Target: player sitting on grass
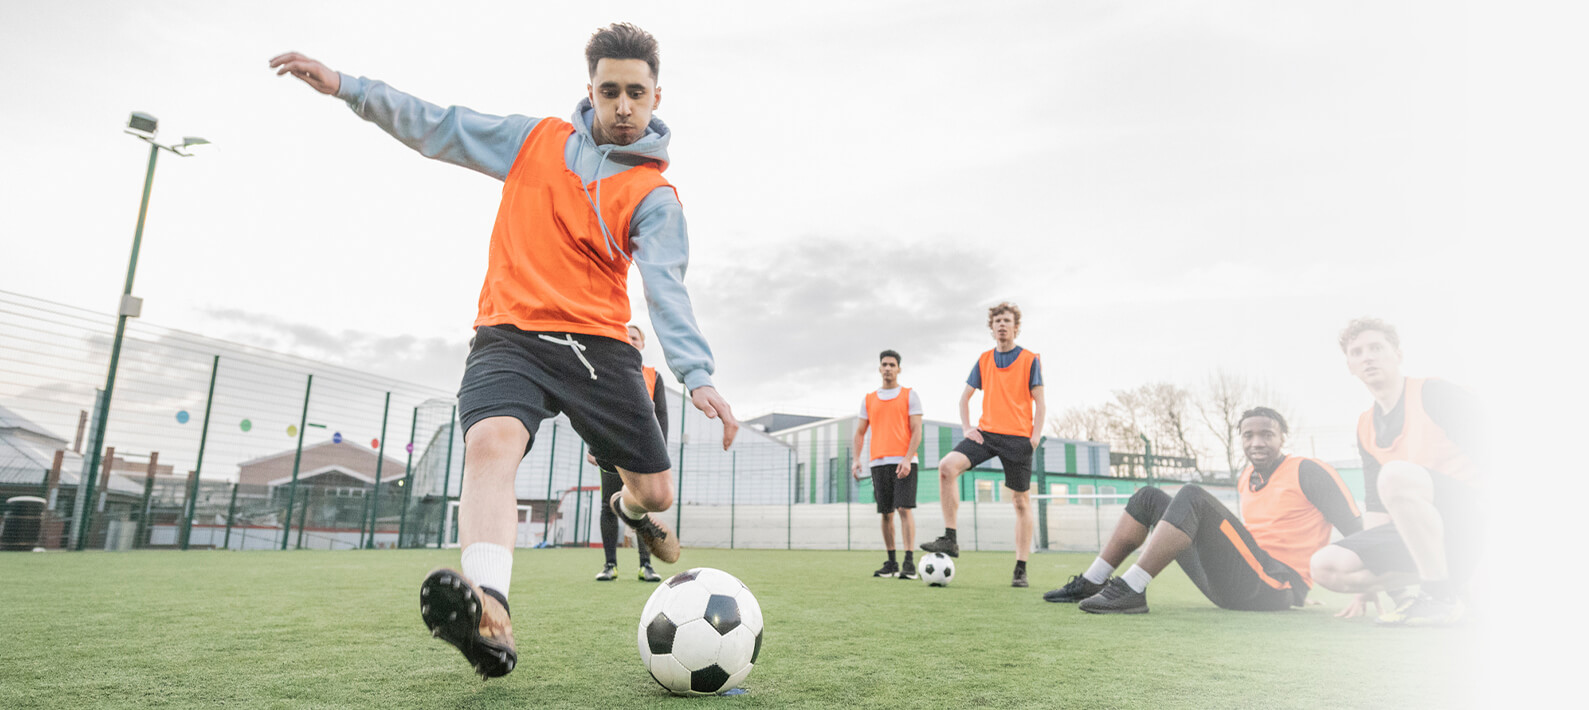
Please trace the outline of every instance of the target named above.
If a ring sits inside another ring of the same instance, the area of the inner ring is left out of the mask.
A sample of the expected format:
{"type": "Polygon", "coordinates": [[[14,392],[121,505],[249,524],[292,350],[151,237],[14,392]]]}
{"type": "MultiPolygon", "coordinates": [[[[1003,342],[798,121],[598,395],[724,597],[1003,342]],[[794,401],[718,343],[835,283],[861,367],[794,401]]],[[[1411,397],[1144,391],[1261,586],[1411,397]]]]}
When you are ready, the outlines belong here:
{"type": "Polygon", "coordinates": [[[1477,483],[1482,468],[1472,455],[1480,449],[1480,406],[1466,390],[1444,380],[1403,377],[1398,337],[1394,326],[1376,319],[1360,319],[1350,323],[1339,339],[1351,373],[1365,384],[1376,403],[1359,417],[1358,438],[1364,468],[1366,529],[1318,552],[1312,559],[1313,574],[1326,589],[1359,594],[1338,616],[1355,617],[1378,605],[1378,591],[1391,591],[1397,606],[1376,620],[1385,625],[1443,625],[1457,622],[1465,615],[1459,587],[1470,576],[1480,530],[1480,503],[1477,483]],[[1402,588],[1418,582],[1419,593],[1398,594],[1402,588]]]}
{"type": "Polygon", "coordinates": [[[910,581],[918,578],[912,557],[915,535],[913,511],[916,506],[918,467],[915,462],[917,447],[921,443],[923,409],[915,390],[899,386],[900,356],[895,350],[884,350],[879,357],[882,387],[863,398],[852,448],[854,459],[852,473],[857,480],[863,478],[861,456],[867,432],[871,432],[869,467],[887,555],[884,566],[873,573],[873,577],[896,577],[910,581]],[[905,551],[902,568],[896,559],[894,516],[897,510],[905,551]]]}
{"type": "Polygon", "coordinates": [[[664,563],[679,558],[679,541],[657,513],[671,508],[674,496],[669,458],[641,374],[641,354],[627,342],[629,268],[632,260],[643,279],[651,319],[674,375],[684,383],[696,408],[723,421],[725,450],[738,430],[729,406],[711,385],[714,359],[696,323],[683,281],[689,245],[682,209],[672,186],[663,178],[671,129],[651,114],[659,103],[657,41],[633,25],[615,24],[596,32],[585,47],[590,81],[570,120],[480,114],[464,107],[441,108],[402,93],[381,82],[342,74],[294,52],[272,58],[270,65],[346,102],[353,111],[425,156],[457,164],[504,181],[472,343],[459,393],[459,415],[465,431],[465,472],[458,516],[463,573],[437,569],[421,585],[421,616],[432,633],[458,648],[481,676],[496,677],[512,671],[517,659],[507,603],[517,522],[514,476],[542,421],[562,411],[602,466],[619,471],[625,486],[607,502],[664,563]]]}
{"type": "Polygon", "coordinates": [[[1221,608],[1254,611],[1284,610],[1304,603],[1311,581],[1307,572],[1310,556],[1328,543],[1332,525],[1346,535],[1360,530],[1362,521],[1347,487],[1332,467],[1315,459],[1286,455],[1282,450],[1288,428],[1282,416],[1271,408],[1259,407],[1243,412],[1238,430],[1249,463],[1237,481],[1242,516],[1239,520],[1223,503],[1199,486],[1187,484],[1172,496],[1150,485],[1134,492],[1105,548],[1086,571],[1043,597],[1050,602],[1078,602],[1081,610],[1098,614],[1147,614],[1146,587],[1173,559],[1207,598],[1221,608]],[[1138,547],[1144,548],[1136,563],[1118,578],[1108,576],[1138,547]]]}

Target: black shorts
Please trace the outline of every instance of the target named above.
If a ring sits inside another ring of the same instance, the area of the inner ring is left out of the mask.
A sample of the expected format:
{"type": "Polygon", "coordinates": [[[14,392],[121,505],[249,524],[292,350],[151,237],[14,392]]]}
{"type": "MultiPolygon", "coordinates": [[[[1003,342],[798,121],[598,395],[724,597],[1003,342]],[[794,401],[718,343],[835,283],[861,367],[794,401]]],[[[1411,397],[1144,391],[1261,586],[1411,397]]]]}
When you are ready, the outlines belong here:
{"type": "Polygon", "coordinates": [[[918,465],[912,462],[909,475],[904,478],[897,478],[897,464],[888,464],[871,467],[871,475],[878,513],[883,514],[891,513],[898,509],[912,509],[916,507],[918,480],[918,465]]]}
{"type": "Polygon", "coordinates": [[[466,434],[471,425],[490,417],[511,416],[520,420],[530,434],[530,445],[542,421],[563,412],[603,469],[621,468],[634,473],[660,473],[672,467],[641,369],[641,353],[628,343],[607,337],[579,334],[528,332],[506,325],[477,327],[458,396],[460,422],[466,434]],[[570,341],[584,347],[579,351],[570,341]]]}
{"type": "Polygon", "coordinates": [[[1232,511],[1210,493],[1196,485],[1185,485],[1173,497],[1154,486],[1137,489],[1126,505],[1126,513],[1147,528],[1158,522],[1172,525],[1192,538],[1192,545],[1175,560],[1198,589],[1220,608],[1249,611],[1277,611],[1304,604],[1308,588],[1300,574],[1271,556],[1259,546],[1232,511]]]}
{"type": "MultiPolygon", "coordinates": [[[[1471,485],[1431,471],[1435,507],[1441,514],[1445,535],[1448,572],[1452,581],[1465,581],[1472,571],[1483,539],[1483,529],[1479,494],[1471,485]]],[[[1356,553],[1367,568],[1377,575],[1395,573],[1418,574],[1417,566],[1395,526],[1392,522],[1343,538],[1334,544],[1356,553]]]]}
{"type": "Polygon", "coordinates": [[[1031,469],[1034,449],[1030,437],[992,433],[983,431],[981,435],[985,443],[979,444],[966,437],[952,449],[967,457],[973,467],[995,457],[999,459],[1005,475],[1005,485],[1013,491],[1024,492],[1030,489],[1031,469]]]}

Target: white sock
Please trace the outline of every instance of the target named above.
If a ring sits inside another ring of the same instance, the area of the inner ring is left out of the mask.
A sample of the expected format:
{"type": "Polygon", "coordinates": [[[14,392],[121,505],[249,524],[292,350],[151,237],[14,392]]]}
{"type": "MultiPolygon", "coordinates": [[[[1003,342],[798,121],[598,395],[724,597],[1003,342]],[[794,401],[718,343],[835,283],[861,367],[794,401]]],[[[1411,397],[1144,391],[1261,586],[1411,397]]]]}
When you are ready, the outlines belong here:
{"type": "Polygon", "coordinates": [[[1134,592],[1142,593],[1154,577],[1138,566],[1133,564],[1121,577],[1134,592]]]}
{"type": "Polygon", "coordinates": [[[1109,564],[1100,557],[1094,560],[1089,568],[1082,576],[1086,580],[1095,584],[1101,584],[1107,581],[1115,568],[1114,566],[1109,564]]]}
{"type": "Polygon", "coordinates": [[[631,520],[642,520],[647,515],[648,511],[643,508],[636,508],[631,506],[628,501],[627,497],[619,496],[620,507],[624,515],[631,520]]]}
{"type": "Polygon", "coordinates": [[[512,551],[508,548],[490,543],[473,543],[462,551],[462,573],[477,586],[490,588],[500,592],[505,598],[509,595],[512,567],[512,551]]]}

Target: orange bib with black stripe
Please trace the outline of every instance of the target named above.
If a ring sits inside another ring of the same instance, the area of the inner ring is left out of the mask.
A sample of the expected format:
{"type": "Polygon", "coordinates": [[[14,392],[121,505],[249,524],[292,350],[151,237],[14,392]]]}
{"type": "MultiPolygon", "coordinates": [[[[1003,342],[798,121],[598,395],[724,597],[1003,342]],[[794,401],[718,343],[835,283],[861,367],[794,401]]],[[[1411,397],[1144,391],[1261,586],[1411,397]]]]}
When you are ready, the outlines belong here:
{"type": "Polygon", "coordinates": [[[865,401],[870,433],[870,458],[874,460],[891,456],[908,457],[910,453],[908,449],[911,432],[909,407],[910,389],[901,387],[898,395],[888,401],[880,399],[875,391],[868,394],[865,401]]]}
{"type": "Polygon", "coordinates": [[[1023,349],[1012,364],[1005,368],[996,368],[993,349],[983,353],[979,360],[983,394],[981,418],[977,427],[980,431],[1031,438],[1033,434],[1034,414],[1030,383],[1032,365],[1039,357],[1030,350],[1023,349]]]}
{"type": "Polygon", "coordinates": [[[642,372],[648,397],[654,398],[654,394],[656,389],[657,372],[655,368],[648,366],[642,366],[642,372]]]}
{"type": "Polygon", "coordinates": [[[626,340],[630,310],[627,290],[631,218],[639,203],[656,188],[669,186],[656,163],[640,164],[599,181],[601,220],[592,205],[599,188],[595,181],[586,185],[566,166],[563,147],[575,128],[561,119],[544,118],[532,129],[504,182],[503,193],[490,244],[487,273],[480,297],[475,327],[508,323],[522,330],[582,333],[626,340]],[[617,246],[610,254],[601,226],[603,221],[617,246]]]}
{"type": "Polygon", "coordinates": [[[1324,515],[1307,497],[1300,484],[1299,472],[1302,461],[1309,460],[1324,469],[1341,489],[1347,501],[1352,502],[1352,495],[1336,471],[1324,462],[1297,456],[1288,456],[1269,477],[1264,486],[1256,491],[1250,490],[1254,467],[1250,464],[1243,470],[1237,482],[1243,525],[1263,550],[1298,573],[1311,586],[1310,566],[1312,554],[1329,544],[1332,526],[1324,515]]]}
{"type": "Polygon", "coordinates": [[[1474,482],[1478,477],[1477,468],[1468,456],[1450,440],[1445,431],[1430,418],[1423,405],[1422,390],[1426,378],[1406,378],[1403,398],[1404,421],[1401,433],[1386,447],[1379,447],[1376,442],[1373,419],[1374,407],[1361,414],[1358,426],[1358,441],[1366,452],[1382,465],[1394,461],[1406,461],[1461,481],[1474,482]]]}

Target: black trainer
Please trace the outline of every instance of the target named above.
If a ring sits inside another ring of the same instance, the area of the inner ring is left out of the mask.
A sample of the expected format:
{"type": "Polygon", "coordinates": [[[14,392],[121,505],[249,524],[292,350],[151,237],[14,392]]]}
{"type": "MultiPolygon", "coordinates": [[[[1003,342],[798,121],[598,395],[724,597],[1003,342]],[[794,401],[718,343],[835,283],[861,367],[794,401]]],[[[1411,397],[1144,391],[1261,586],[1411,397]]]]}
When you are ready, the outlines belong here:
{"type": "Polygon", "coordinates": [[[1017,588],[1025,588],[1029,587],[1026,568],[1022,567],[1017,567],[1014,571],[1011,586],[1017,588]]]}
{"type": "Polygon", "coordinates": [[[920,546],[923,551],[942,553],[954,558],[958,558],[959,548],[957,542],[946,535],[944,535],[931,542],[925,543],[920,546]]]}
{"type": "Polygon", "coordinates": [[[899,579],[908,580],[915,580],[919,579],[914,563],[908,556],[900,569],[899,579]]]}
{"type": "Polygon", "coordinates": [[[1081,575],[1075,575],[1063,586],[1045,593],[1043,597],[1045,601],[1057,603],[1076,603],[1092,596],[1102,590],[1105,584],[1092,582],[1081,575]]]}
{"type": "Polygon", "coordinates": [[[873,573],[873,577],[890,578],[897,576],[899,572],[899,568],[895,560],[886,560],[882,567],[873,573]]]}
{"type": "Polygon", "coordinates": [[[1107,581],[1098,593],[1083,600],[1078,604],[1078,608],[1086,612],[1096,614],[1144,614],[1149,612],[1145,592],[1135,592],[1122,578],[1116,577],[1107,581]]]}
{"type": "Polygon", "coordinates": [[[420,594],[422,619],[432,635],[456,647],[482,678],[502,677],[511,672],[516,665],[517,655],[507,600],[494,589],[478,587],[461,574],[449,569],[436,569],[423,581],[420,594]]]}
{"type": "Polygon", "coordinates": [[[607,563],[604,567],[602,571],[595,576],[595,581],[613,581],[616,576],[615,571],[616,567],[615,563],[607,563]]]}

